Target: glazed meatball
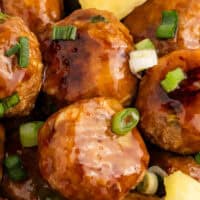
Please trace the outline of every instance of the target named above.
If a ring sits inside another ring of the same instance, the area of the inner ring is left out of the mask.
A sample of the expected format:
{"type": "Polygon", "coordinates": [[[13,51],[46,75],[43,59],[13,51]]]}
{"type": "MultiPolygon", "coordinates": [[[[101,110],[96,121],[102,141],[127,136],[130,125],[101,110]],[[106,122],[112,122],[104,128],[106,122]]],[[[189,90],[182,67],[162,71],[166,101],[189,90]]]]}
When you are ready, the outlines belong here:
{"type": "Polygon", "coordinates": [[[196,163],[196,162],[192,156],[182,156],[170,153],[165,151],[161,151],[160,149],[154,148],[150,150],[151,160],[151,164],[154,165],[160,166],[163,169],[169,174],[171,174],[175,172],[175,171],[179,171],[179,170],[186,174],[187,174],[195,179],[200,182],[200,165],[196,163]]]}
{"type": "Polygon", "coordinates": [[[36,38],[29,30],[21,19],[17,17],[7,17],[4,22],[1,20],[0,27],[0,56],[1,60],[0,79],[0,98],[1,100],[11,96],[15,93],[17,93],[19,97],[20,101],[16,106],[11,108],[6,111],[6,116],[27,115],[33,107],[37,95],[39,91],[41,86],[42,72],[43,66],[41,60],[41,56],[38,42],[36,38]],[[9,57],[5,55],[8,50],[19,42],[19,37],[24,37],[28,38],[29,42],[29,63],[27,67],[23,68],[19,66],[19,55],[16,54],[9,57]]]}
{"type": "Polygon", "coordinates": [[[3,126],[1,124],[0,127],[0,183],[3,175],[2,169],[4,154],[4,149],[5,135],[5,131],[3,126]]]}
{"type": "Polygon", "coordinates": [[[76,11],[71,15],[63,20],[55,24],[57,26],[62,26],[73,25],[78,28],[75,41],[63,40],[51,40],[52,30],[52,26],[45,34],[42,44],[46,73],[44,83],[44,92],[58,100],[59,103],[64,104],[68,104],[81,99],[103,96],[116,98],[122,103],[126,105],[129,104],[135,93],[136,87],[136,78],[130,73],[128,61],[129,59],[129,53],[132,49],[133,42],[128,30],[110,13],[106,11],[99,11],[95,9],[90,9],[86,10],[80,10],[76,11]],[[105,21],[92,22],[92,18],[99,17],[105,21]]]}
{"type": "Polygon", "coordinates": [[[149,70],[144,77],[141,83],[137,100],[137,106],[141,114],[140,127],[145,136],[152,142],[164,149],[183,154],[188,154],[198,152],[200,151],[200,92],[200,50],[178,50],[160,59],[158,65],[149,70]],[[181,68],[185,74],[186,79],[182,81],[177,89],[168,93],[165,91],[161,85],[161,81],[164,80],[168,72],[176,69],[177,68],[181,68]]]}
{"type": "Polygon", "coordinates": [[[61,19],[62,14],[63,0],[1,0],[2,8],[3,11],[8,14],[14,16],[18,16],[22,18],[29,27],[34,33],[38,33],[42,31],[47,24],[52,23],[61,19]]]}
{"type": "Polygon", "coordinates": [[[122,110],[121,104],[117,100],[106,98],[94,98],[96,99],[83,100],[61,110],[49,118],[39,132],[39,165],[42,176],[48,181],[52,188],[58,191],[67,198],[75,200],[114,200],[118,200],[122,199],[130,189],[135,187],[142,179],[148,164],[148,154],[146,148],[140,135],[136,129],[124,136],[116,136],[111,130],[111,119],[114,114],[122,110]]]}
{"type": "Polygon", "coordinates": [[[155,44],[157,48],[160,55],[163,55],[177,49],[196,49],[200,48],[200,17],[199,13],[200,7],[200,0],[167,0],[163,1],[157,0],[148,0],[145,4],[137,8],[125,19],[124,23],[130,30],[134,38],[135,42],[137,42],[145,38],[150,38],[155,44]],[[175,38],[166,40],[160,40],[156,38],[156,28],[161,24],[162,12],[165,10],[177,10],[179,20],[178,25],[178,30],[175,38]]]}

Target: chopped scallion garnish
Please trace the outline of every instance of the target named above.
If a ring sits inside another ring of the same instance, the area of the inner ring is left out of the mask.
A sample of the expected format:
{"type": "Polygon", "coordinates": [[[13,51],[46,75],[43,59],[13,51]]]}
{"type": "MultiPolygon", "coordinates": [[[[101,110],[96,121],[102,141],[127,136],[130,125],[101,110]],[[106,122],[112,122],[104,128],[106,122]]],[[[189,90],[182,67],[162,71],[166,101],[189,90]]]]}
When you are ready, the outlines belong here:
{"type": "Polygon", "coordinates": [[[196,163],[200,165],[200,152],[195,155],[195,159],[196,163]]]}
{"type": "Polygon", "coordinates": [[[14,93],[13,95],[0,100],[0,117],[3,117],[5,112],[9,109],[13,107],[19,103],[20,101],[20,99],[18,93],[14,93]]]}
{"type": "Polygon", "coordinates": [[[164,171],[161,167],[154,165],[155,166],[151,166],[148,170],[148,171],[160,176],[161,177],[163,178],[167,176],[168,174],[167,175],[166,171],[164,171]]]}
{"type": "Polygon", "coordinates": [[[104,16],[98,15],[97,15],[92,17],[91,16],[90,20],[92,23],[105,22],[107,22],[107,20],[104,16]]]}
{"type": "Polygon", "coordinates": [[[26,37],[20,37],[19,40],[20,47],[19,52],[19,63],[20,67],[27,67],[29,63],[29,39],[26,37]]]}
{"type": "Polygon", "coordinates": [[[164,80],[161,81],[161,85],[164,90],[168,93],[173,91],[177,89],[180,83],[185,79],[186,79],[186,76],[181,68],[176,68],[176,69],[169,72],[167,74],[164,80]]]}
{"type": "Polygon", "coordinates": [[[0,12],[0,22],[7,20],[5,19],[8,18],[8,15],[7,15],[2,12],[0,12]]]}
{"type": "Polygon", "coordinates": [[[9,170],[8,173],[9,178],[14,181],[16,181],[16,182],[25,180],[27,178],[27,174],[25,170],[23,168],[17,167],[19,168],[14,168],[9,170]]]}
{"type": "Polygon", "coordinates": [[[18,167],[22,166],[21,165],[21,161],[19,156],[17,155],[11,155],[7,157],[6,157],[4,161],[4,164],[7,169],[12,169],[18,167]]]}
{"type": "Polygon", "coordinates": [[[157,28],[156,34],[157,38],[163,39],[167,39],[174,38],[176,33],[178,21],[178,15],[176,11],[172,10],[173,11],[163,11],[162,14],[162,21],[161,25],[157,28]]]}
{"type": "Polygon", "coordinates": [[[19,52],[20,46],[18,42],[17,44],[16,44],[8,50],[7,50],[5,54],[8,58],[9,57],[19,52]]]}
{"type": "Polygon", "coordinates": [[[6,157],[4,161],[4,165],[8,174],[9,178],[14,181],[22,181],[26,179],[27,175],[26,171],[23,169],[22,162],[19,156],[17,155],[10,155],[6,157]]]}
{"type": "Polygon", "coordinates": [[[155,49],[155,47],[153,43],[150,39],[146,38],[148,39],[145,39],[137,43],[135,46],[137,50],[153,49],[155,49]]]}
{"type": "Polygon", "coordinates": [[[38,132],[41,127],[44,123],[45,122],[38,121],[36,122],[31,122],[24,124],[23,123],[20,127],[19,133],[20,131],[20,140],[23,147],[32,147],[37,146],[38,142],[37,143],[38,139],[38,132]]]}
{"type": "Polygon", "coordinates": [[[12,107],[13,107],[19,103],[20,101],[18,93],[14,93],[13,95],[2,100],[2,102],[4,106],[5,110],[7,110],[12,107]]]}
{"type": "Polygon", "coordinates": [[[124,135],[128,133],[130,131],[135,127],[136,127],[139,121],[140,116],[138,110],[135,108],[127,108],[117,113],[113,116],[112,123],[112,130],[115,134],[120,135],[124,135]]]}
{"type": "Polygon", "coordinates": [[[147,49],[149,50],[140,50],[132,51],[130,54],[130,58],[129,63],[130,69],[133,74],[137,74],[137,73],[142,71],[146,69],[148,69],[156,65],[157,65],[158,61],[157,55],[156,51],[152,49],[153,50],[147,49]]]}
{"type": "Polygon", "coordinates": [[[4,116],[5,110],[3,103],[1,101],[0,106],[0,118],[2,118],[4,116]]]}
{"type": "Polygon", "coordinates": [[[52,40],[74,40],[76,39],[77,29],[76,27],[72,25],[67,25],[69,26],[54,26],[53,29],[52,36],[52,40]]]}
{"type": "Polygon", "coordinates": [[[158,179],[156,175],[157,174],[155,174],[151,172],[147,171],[147,172],[144,177],[143,181],[140,183],[139,184],[137,187],[137,191],[143,194],[152,195],[154,195],[157,191],[159,184],[158,179]]]}

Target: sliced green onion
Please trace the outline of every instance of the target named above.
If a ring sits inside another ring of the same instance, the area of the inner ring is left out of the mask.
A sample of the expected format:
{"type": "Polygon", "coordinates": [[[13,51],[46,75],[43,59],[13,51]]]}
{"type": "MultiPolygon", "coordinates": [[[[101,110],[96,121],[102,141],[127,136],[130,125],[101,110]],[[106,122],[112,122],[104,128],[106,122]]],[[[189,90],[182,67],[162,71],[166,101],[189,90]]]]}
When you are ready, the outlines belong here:
{"type": "Polygon", "coordinates": [[[124,135],[130,131],[135,127],[136,127],[139,121],[139,117],[140,118],[138,110],[134,108],[126,108],[120,112],[115,114],[112,120],[112,130],[115,134],[120,135],[124,135]]]}
{"type": "Polygon", "coordinates": [[[90,21],[93,23],[103,22],[107,22],[106,18],[105,17],[100,15],[96,15],[96,16],[91,17],[90,21]]]}
{"type": "Polygon", "coordinates": [[[20,101],[18,93],[14,93],[13,95],[2,100],[3,106],[4,104],[4,109],[7,110],[10,108],[11,108],[18,104],[20,101]]]}
{"type": "Polygon", "coordinates": [[[22,67],[27,67],[29,64],[29,39],[26,37],[20,37],[19,40],[20,47],[19,54],[19,66],[22,67]]]}
{"type": "Polygon", "coordinates": [[[156,65],[157,65],[158,61],[157,54],[155,50],[135,50],[137,51],[132,51],[130,54],[129,66],[132,73],[135,74],[142,71],[146,69],[148,69],[156,65]]]}
{"type": "Polygon", "coordinates": [[[19,168],[14,168],[9,170],[8,173],[9,178],[14,181],[22,181],[26,179],[27,178],[27,174],[25,170],[23,168],[17,167],[19,168]]]}
{"type": "Polygon", "coordinates": [[[7,51],[5,53],[6,56],[9,57],[19,52],[20,48],[20,46],[18,42],[17,44],[16,44],[7,51]]]}
{"type": "Polygon", "coordinates": [[[151,166],[148,170],[148,171],[153,173],[163,178],[167,176],[168,175],[163,169],[158,166],[151,166]]]}
{"type": "Polygon", "coordinates": [[[1,12],[0,13],[0,21],[5,21],[8,17],[9,16],[1,12]]]}
{"type": "Polygon", "coordinates": [[[0,103],[0,118],[2,118],[4,116],[5,110],[3,103],[0,103]]]}
{"type": "Polygon", "coordinates": [[[158,166],[152,166],[147,170],[152,173],[153,173],[157,176],[158,180],[158,188],[156,194],[159,196],[164,196],[165,192],[164,183],[164,177],[167,177],[168,175],[163,169],[158,166]]]}
{"type": "Polygon", "coordinates": [[[195,160],[197,164],[200,164],[200,152],[195,155],[195,160]]]}
{"type": "Polygon", "coordinates": [[[153,173],[151,172],[147,172],[145,176],[144,177],[143,181],[137,186],[137,191],[143,194],[152,195],[154,195],[157,191],[159,184],[157,176],[153,173]]]}
{"type": "Polygon", "coordinates": [[[11,156],[7,156],[4,161],[4,166],[5,164],[6,169],[10,169],[17,168],[21,166],[21,160],[19,156],[17,155],[9,155],[11,156]]]}
{"type": "Polygon", "coordinates": [[[21,160],[19,156],[17,155],[13,155],[11,156],[7,156],[4,161],[4,165],[8,173],[9,178],[13,180],[14,181],[21,181],[26,179],[27,175],[24,169],[23,169],[21,160]]]}
{"type": "Polygon", "coordinates": [[[69,26],[55,26],[53,27],[52,40],[74,40],[76,39],[77,29],[76,27],[72,25],[67,25],[69,26]]]}
{"type": "Polygon", "coordinates": [[[39,121],[37,122],[31,122],[24,124],[23,123],[20,127],[19,133],[20,131],[20,140],[23,147],[32,147],[37,146],[38,142],[38,132],[41,127],[44,123],[45,122],[41,122],[39,121]]]}
{"type": "Polygon", "coordinates": [[[185,79],[186,79],[186,77],[182,69],[180,68],[176,68],[176,69],[169,72],[167,74],[164,80],[161,81],[161,85],[164,90],[168,93],[173,91],[177,89],[178,88],[180,83],[185,79]]]}
{"type": "Polygon", "coordinates": [[[155,49],[155,47],[153,43],[150,39],[146,38],[148,39],[145,39],[137,43],[135,46],[137,50],[144,50],[147,49],[145,50],[150,49],[155,49]]]}
{"type": "Polygon", "coordinates": [[[18,104],[20,101],[18,93],[14,93],[13,95],[4,99],[1,99],[0,102],[0,118],[3,117],[6,111],[11,108],[18,104]]]}
{"type": "Polygon", "coordinates": [[[161,25],[157,28],[156,35],[158,38],[163,39],[167,39],[174,38],[176,33],[178,20],[178,15],[176,11],[163,11],[162,14],[162,21],[161,25]]]}

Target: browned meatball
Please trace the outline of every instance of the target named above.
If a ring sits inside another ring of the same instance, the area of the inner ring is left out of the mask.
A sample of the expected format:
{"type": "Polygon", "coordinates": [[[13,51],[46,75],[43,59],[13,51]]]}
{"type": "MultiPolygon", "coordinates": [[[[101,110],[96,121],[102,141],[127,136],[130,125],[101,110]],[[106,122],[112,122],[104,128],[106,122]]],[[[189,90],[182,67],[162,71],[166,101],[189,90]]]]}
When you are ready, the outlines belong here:
{"type": "Polygon", "coordinates": [[[81,99],[103,96],[117,98],[122,104],[129,104],[135,93],[136,87],[136,78],[130,73],[128,61],[129,59],[129,53],[132,49],[133,42],[128,30],[110,13],[105,11],[99,11],[94,9],[93,9],[75,11],[72,15],[57,23],[56,26],[65,26],[70,24],[77,27],[77,36],[75,41],[60,40],[54,41],[51,39],[52,31],[52,27],[48,30],[42,44],[45,65],[46,67],[46,74],[44,82],[44,91],[48,94],[56,98],[60,102],[66,104],[74,102],[81,99]],[[91,18],[98,15],[102,16],[107,20],[102,22],[94,23],[91,22],[91,18]]]}
{"type": "Polygon", "coordinates": [[[21,17],[33,32],[37,33],[42,31],[47,24],[60,20],[62,15],[62,8],[63,0],[1,0],[3,9],[2,10],[6,13],[10,15],[17,16],[21,17]]]}
{"type": "Polygon", "coordinates": [[[5,21],[0,23],[0,57],[1,61],[0,78],[0,99],[3,99],[17,92],[20,99],[20,103],[15,106],[16,107],[11,108],[6,112],[6,116],[25,115],[29,114],[30,110],[32,109],[34,105],[35,99],[41,87],[42,71],[43,66],[42,65],[40,51],[38,42],[36,38],[29,30],[25,25],[21,19],[17,17],[8,17],[5,21]],[[19,66],[18,62],[19,56],[15,55],[8,57],[5,54],[5,52],[15,45],[19,40],[21,36],[29,38],[29,63],[26,69],[19,66]]]}
{"type": "Polygon", "coordinates": [[[4,149],[5,135],[5,131],[3,126],[1,124],[0,127],[0,183],[3,175],[3,173],[2,169],[4,154],[4,149]]]}
{"type": "Polygon", "coordinates": [[[96,99],[83,100],[61,110],[48,119],[42,128],[39,133],[39,152],[40,154],[39,165],[42,176],[48,181],[52,188],[58,190],[61,194],[67,198],[75,200],[121,200],[131,188],[136,186],[142,179],[148,164],[149,157],[146,148],[140,135],[136,129],[124,136],[116,136],[111,130],[111,121],[113,114],[122,110],[121,104],[117,101],[113,99],[101,98],[94,98],[96,99]]]}
{"type": "Polygon", "coordinates": [[[140,128],[141,128],[144,134],[150,141],[167,150],[183,154],[188,154],[198,152],[200,151],[200,85],[200,50],[179,50],[168,55],[160,59],[158,65],[149,70],[144,77],[141,83],[137,100],[137,106],[141,114],[140,128]],[[162,88],[160,83],[165,77],[168,72],[180,67],[183,70],[187,77],[175,91],[168,93],[162,88]]]}
{"type": "Polygon", "coordinates": [[[152,149],[150,150],[151,160],[151,164],[153,165],[157,165],[161,167],[163,169],[169,174],[171,174],[179,170],[186,174],[187,174],[195,179],[200,182],[200,165],[196,163],[196,162],[192,156],[181,156],[164,151],[162,151],[159,149],[152,149]]]}
{"type": "Polygon", "coordinates": [[[200,0],[163,0],[165,1],[157,0],[149,0],[144,4],[137,8],[125,19],[124,23],[130,30],[136,42],[141,40],[145,38],[149,38],[153,40],[158,50],[160,55],[166,54],[176,49],[196,49],[200,48],[200,17],[199,13],[200,7],[200,0]],[[178,28],[177,36],[173,39],[165,40],[160,40],[156,38],[156,30],[161,22],[162,12],[162,11],[166,10],[177,10],[179,19],[178,28]]]}

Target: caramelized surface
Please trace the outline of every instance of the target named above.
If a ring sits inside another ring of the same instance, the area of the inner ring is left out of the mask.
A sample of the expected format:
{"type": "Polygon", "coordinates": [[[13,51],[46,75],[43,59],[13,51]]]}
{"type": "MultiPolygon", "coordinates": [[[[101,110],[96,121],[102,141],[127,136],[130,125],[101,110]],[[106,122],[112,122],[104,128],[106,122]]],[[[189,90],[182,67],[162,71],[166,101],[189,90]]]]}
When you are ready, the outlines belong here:
{"type": "Polygon", "coordinates": [[[79,200],[86,199],[103,200],[120,199],[125,196],[131,188],[137,185],[143,176],[148,163],[148,154],[141,138],[137,130],[135,129],[125,136],[117,136],[111,132],[111,121],[112,115],[121,110],[121,106],[116,100],[101,98],[87,100],[76,103],[56,113],[46,121],[39,134],[39,150],[40,156],[39,163],[41,174],[49,183],[52,187],[60,192],[63,196],[79,200]]]}
{"type": "Polygon", "coordinates": [[[60,102],[65,104],[74,102],[81,99],[103,96],[116,98],[122,103],[126,105],[129,104],[136,91],[136,78],[130,73],[128,63],[129,53],[132,49],[132,39],[127,29],[111,14],[105,11],[98,11],[94,9],[87,10],[80,10],[76,11],[68,17],[55,24],[58,26],[70,25],[75,25],[78,29],[77,37],[75,41],[51,41],[52,28],[49,29],[43,39],[42,46],[46,70],[44,85],[43,89],[48,94],[56,98],[60,102]],[[108,22],[91,23],[91,17],[96,16],[97,15],[101,15],[105,17],[108,22]]]}
{"type": "Polygon", "coordinates": [[[36,38],[29,30],[21,19],[17,17],[9,17],[6,21],[0,24],[0,57],[1,61],[0,76],[0,99],[7,97],[11,95],[16,92],[18,92],[20,99],[20,103],[13,108],[9,109],[6,115],[10,116],[17,115],[25,115],[29,114],[30,110],[33,108],[36,96],[39,91],[41,86],[42,74],[43,66],[41,60],[41,56],[38,42],[36,38]],[[15,45],[19,40],[19,39],[22,36],[28,37],[29,41],[29,65],[25,68],[21,68],[18,63],[18,56],[14,55],[10,57],[5,57],[5,52],[15,45]]]}
{"type": "Polygon", "coordinates": [[[160,149],[155,148],[151,148],[149,152],[150,152],[151,158],[151,164],[153,165],[157,165],[161,167],[163,169],[169,174],[171,174],[175,172],[176,171],[181,171],[186,174],[187,174],[195,179],[200,182],[200,166],[195,160],[193,156],[183,156],[167,152],[160,149]]]}
{"type": "Polygon", "coordinates": [[[140,126],[143,131],[145,136],[152,142],[167,150],[182,153],[194,153],[200,151],[200,103],[199,99],[200,97],[199,88],[200,78],[199,76],[200,50],[181,50],[172,53],[160,59],[158,66],[151,69],[147,72],[141,83],[137,102],[137,106],[141,114],[140,126]],[[161,87],[160,83],[165,77],[168,72],[178,67],[180,67],[185,72],[187,79],[181,83],[179,88],[173,92],[168,94],[161,87]]]}
{"type": "Polygon", "coordinates": [[[126,18],[124,22],[131,32],[136,43],[137,42],[145,38],[149,38],[152,39],[156,46],[160,55],[164,55],[174,50],[179,49],[196,49],[200,48],[200,16],[199,12],[200,8],[200,0],[163,0],[165,1],[157,0],[149,0],[144,4],[137,8],[126,18]],[[161,22],[162,12],[165,10],[176,10],[178,14],[179,19],[177,35],[174,39],[166,40],[160,40],[156,38],[156,30],[161,22]]]}
{"type": "Polygon", "coordinates": [[[33,32],[38,33],[42,31],[47,24],[60,20],[62,16],[63,6],[63,0],[1,0],[2,2],[3,9],[2,10],[6,13],[13,16],[17,16],[21,17],[33,32]]]}

